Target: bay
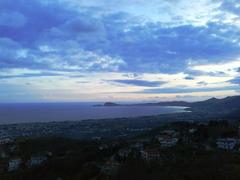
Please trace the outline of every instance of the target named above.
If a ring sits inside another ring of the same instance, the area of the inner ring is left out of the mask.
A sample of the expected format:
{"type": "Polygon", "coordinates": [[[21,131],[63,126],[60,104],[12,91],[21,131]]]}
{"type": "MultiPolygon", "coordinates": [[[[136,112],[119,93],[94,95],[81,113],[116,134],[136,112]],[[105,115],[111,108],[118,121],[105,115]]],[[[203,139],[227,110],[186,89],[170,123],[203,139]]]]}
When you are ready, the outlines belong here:
{"type": "Polygon", "coordinates": [[[13,103],[9,104],[0,104],[0,124],[24,123],[29,122],[49,122],[58,121],[56,122],[65,121],[74,121],[92,119],[96,119],[132,117],[150,116],[155,115],[183,112],[185,112],[185,107],[180,107],[158,106],[112,106],[94,106],[95,103],[28,103],[24,104],[18,103],[13,103]]]}

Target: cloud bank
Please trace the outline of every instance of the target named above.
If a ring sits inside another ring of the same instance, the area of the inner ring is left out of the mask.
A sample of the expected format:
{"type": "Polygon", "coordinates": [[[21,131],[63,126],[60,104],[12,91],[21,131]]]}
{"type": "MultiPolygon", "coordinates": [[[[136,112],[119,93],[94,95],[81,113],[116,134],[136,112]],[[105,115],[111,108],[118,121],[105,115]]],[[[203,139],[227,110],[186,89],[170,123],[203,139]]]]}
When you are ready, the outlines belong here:
{"type": "MultiPolygon", "coordinates": [[[[75,85],[71,84],[79,76],[79,81],[86,82],[85,90],[89,88],[96,89],[94,100],[97,100],[100,92],[96,86],[103,83],[106,88],[116,89],[121,84],[127,85],[129,93],[139,90],[144,94],[151,92],[168,95],[174,92],[176,96],[180,93],[179,86],[185,86],[189,88],[183,93],[192,93],[197,92],[196,85],[202,92],[225,91],[222,95],[231,95],[239,85],[240,49],[240,4],[235,0],[228,1],[220,0],[202,0],[191,2],[184,0],[172,0],[168,1],[158,0],[149,1],[141,0],[128,1],[124,0],[117,1],[97,0],[80,1],[76,0],[37,0],[33,1],[23,0],[2,0],[0,6],[0,86],[18,91],[18,87],[26,91],[33,92],[33,100],[39,100],[43,97],[48,97],[45,87],[50,86],[49,81],[54,81],[56,91],[67,85],[73,92],[72,97],[81,100],[82,96],[75,94],[75,85]],[[148,87],[158,88],[164,86],[158,90],[148,91],[148,87]],[[93,73],[98,73],[97,80],[92,80],[93,73]],[[126,78],[130,74],[138,74],[138,77],[133,76],[126,78]],[[25,88],[26,83],[30,83],[32,87],[25,88]],[[111,77],[111,73],[117,73],[116,77],[111,77]],[[176,76],[174,80],[165,76],[176,76]],[[110,74],[105,78],[105,73],[110,74]],[[36,92],[41,97],[35,96],[36,92]],[[213,76],[217,81],[212,80],[213,76]],[[38,80],[38,85],[34,82],[38,80]]],[[[104,94],[99,97],[104,99],[104,94]]],[[[115,97],[121,97],[117,93],[115,97]]],[[[140,99],[145,98],[138,95],[140,99]]],[[[5,95],[8,95],[6,90],[5,95]]]]}

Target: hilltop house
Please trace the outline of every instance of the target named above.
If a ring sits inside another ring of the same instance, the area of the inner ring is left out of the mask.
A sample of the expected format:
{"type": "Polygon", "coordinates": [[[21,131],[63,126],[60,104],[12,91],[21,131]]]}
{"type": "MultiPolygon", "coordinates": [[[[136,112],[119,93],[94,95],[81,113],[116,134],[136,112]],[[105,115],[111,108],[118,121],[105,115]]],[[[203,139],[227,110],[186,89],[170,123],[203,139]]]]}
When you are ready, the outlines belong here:
{"type": "Polygon", "coordinates": [[[131,143],[130,148],[137,150],[142,150],[144,146],[143,147],[143,143],[138,142],[133,144],[132,145],[131,143]]]}
{"type": "Polygon", "coordinates": [[[218,148],[221,149],[229,150],[233,150],[237,144],[237,140],[233,138],[219,138],[216,143],[218,148]]]}
{"type": "Polygon", "coordinates": [[[176,145],[178,141],[178,138],[164,137],[162,138],[158,138],[159,142],[161,147],[166,148],[177,146],[176,145]]]}
{"type": "Polygon", "coordinates": [[[118,156],[122,158],[127,158],[130,154],[132,152],[130,148],[123,148],[118,151],[118,156]]]}
{"type": "Polygon", "coordinates": [[[159,150],[156,148],[152,148],[154,149],[147,149],[143,151],[141,151],[142,157],[143,159],[148,161],[155,160],[159,160],[161,158],[159,150]]]}
{"type": "Polygon", "coordinates": [[[47,157],[45,156],[32,156],[29,161],[28,164],[29,167],[39,166],[44,163],[47,159],[47,157]]]}
{"type": "Polygon", "coordinates": [[[106,162],[101,168],[101,173],[109,175],[111,175],[115,173],[116,173],[116,172],[120,166],[120,163],[119,163],[115,161],[110,160],[106,162]]]}
{"type": "Polygon", "coordinates": [[[178,133],[176,131],[172,130],[167,130],[162,132],[156,137],[159,142],[161,147],[165,148],[172,147],[176,145],[178,141],[178,137],[177,139],[178,133]]]}
{"type": "Polygon", "coordinates": [[[0,145],[9,144],[13,142],[14,141],[10,138],[6,137],[1,137],[0,140],[0,145]]]}
{"type": "Polygon", "coordinates": [[[20,158],[17,158],[9,160],[8,165],[8,170],[9,172],[14,171],[19,169],[22,163],[22,160],[20,158]]]}

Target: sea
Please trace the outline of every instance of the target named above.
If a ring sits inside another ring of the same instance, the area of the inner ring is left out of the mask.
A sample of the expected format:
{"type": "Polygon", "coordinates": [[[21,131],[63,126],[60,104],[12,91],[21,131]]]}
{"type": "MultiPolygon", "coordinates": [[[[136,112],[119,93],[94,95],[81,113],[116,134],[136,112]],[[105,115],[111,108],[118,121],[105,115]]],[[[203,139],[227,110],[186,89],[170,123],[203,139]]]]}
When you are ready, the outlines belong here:
{"type": "Polygon", "coordinates": [[[186,107],[154,106],[135,106],[133,105],[129,106],[125,105],[119,106],[94,106],[99,103],[6,103],[4,104],[0,104],[0,124],[26,123],[39,122],[51,122],[70,121],[74,121],[96,119],[123,118],[136,117],[148,116],[174,113],[185,112],[186,107]]]}

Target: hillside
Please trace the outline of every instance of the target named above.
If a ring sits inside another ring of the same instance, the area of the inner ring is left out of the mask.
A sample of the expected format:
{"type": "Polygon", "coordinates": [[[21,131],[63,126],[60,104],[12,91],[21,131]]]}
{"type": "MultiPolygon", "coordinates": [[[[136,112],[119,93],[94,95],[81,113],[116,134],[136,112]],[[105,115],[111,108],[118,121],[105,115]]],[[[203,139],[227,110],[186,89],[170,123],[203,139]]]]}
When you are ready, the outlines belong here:
{"type": "Polygon", "coordinates": [[[190,103],[189,106],[192,109],[190,110],[199,111],[206,111],[215,113],[219,113],[223,114],[224,113],[228,113],[239,110],[240,108],[240,96],[231,96],[233,97],[228,97],[221,99],[212,98],[207,100],[193,103],[190,103]]]}
{"type": "MultiPolygon", "coordinates": [[[[240,111],[240,96],[230,96],[232,97],[227,97],[222,99],[212,98],[211,98],[207,100],[196,102],[174,101],[163,102],[151,103],[133,104],[127,105],[130,106],[176,106],[180,106],[189,107],[188,111],[189,110],[193,112],[197,112],[201,113],[212,114],[220,115],[225,114],[230,114],[228,115],[234,114],[234,117],[240,116],[240,115],[238,115],[240,111]]],[[[120,107],[120,104],[109,103],[105,103],[104,106],[108,106],[119,105],[120,107]]]]}

